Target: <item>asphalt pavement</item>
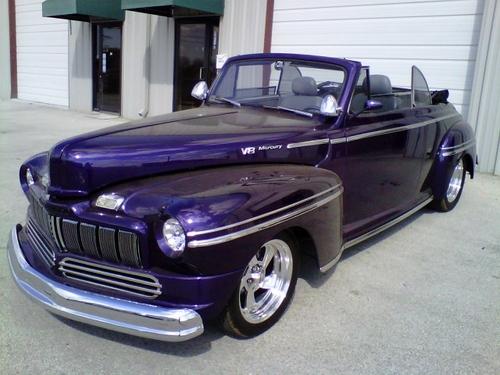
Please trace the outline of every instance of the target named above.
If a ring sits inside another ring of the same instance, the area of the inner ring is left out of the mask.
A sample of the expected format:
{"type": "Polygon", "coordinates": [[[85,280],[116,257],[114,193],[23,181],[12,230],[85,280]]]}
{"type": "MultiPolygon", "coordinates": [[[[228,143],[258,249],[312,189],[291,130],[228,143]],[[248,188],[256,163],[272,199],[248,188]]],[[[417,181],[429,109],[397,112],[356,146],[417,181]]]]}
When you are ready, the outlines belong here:
{"type": "Polygon", "coordinates": [[[257,338],[242,340],[226,336],[214,326],[208,326],[204,335],[185,343],[163,343],[120,334],[55,317],[30,301],[17,289],[10,275],[4,249],[11,226],[24,220],[27,202],[18,184],[18,169],[21,163],[32,154],[45,150],[62,138],[125,121],[110,115],[77,113],[62,109],[14,101],[0,102],[0,374],[7,374],[267,374],[500,374],[500,178],[479,173],[474,180],[467,180],[460,203],[452,212],[444,214],[425,209],[384,233],[346,251],[338,265],[324,276],[317,272],[312,262],[306,262],[291,306],[277,325],[257,338]]]}

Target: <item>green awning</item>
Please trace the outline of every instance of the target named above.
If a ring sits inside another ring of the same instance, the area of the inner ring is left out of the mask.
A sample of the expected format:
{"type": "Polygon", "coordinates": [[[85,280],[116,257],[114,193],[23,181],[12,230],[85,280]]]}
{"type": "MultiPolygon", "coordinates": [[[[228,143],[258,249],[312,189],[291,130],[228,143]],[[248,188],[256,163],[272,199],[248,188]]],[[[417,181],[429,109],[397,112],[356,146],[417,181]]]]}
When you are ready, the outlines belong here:
{"type": "Polygon", "coordinates": [[[122,0],[122,9],[170,17],[182,17],[205,16],[219,16],[223,14],[224,6],[224,0],[122,0]]]}
{"type": "Polygon", "coordinates": [[[121,8],[121,0],[45,0],[42,5],[42,13],[44,17],[50,17],[89,22],[93,21],[114,20],[123,21],[124,17],[124,12],[121,8]]]}

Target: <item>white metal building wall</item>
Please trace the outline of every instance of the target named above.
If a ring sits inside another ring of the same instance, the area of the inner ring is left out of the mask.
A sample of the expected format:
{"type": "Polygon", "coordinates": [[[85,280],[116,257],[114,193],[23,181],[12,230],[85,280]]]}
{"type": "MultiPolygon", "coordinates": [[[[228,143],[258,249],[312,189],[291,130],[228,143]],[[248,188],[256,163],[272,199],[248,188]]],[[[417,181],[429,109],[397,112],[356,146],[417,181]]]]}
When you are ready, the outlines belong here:
{"type": "Polygon", "coordinates": [[[356,0],[275,0],[271,52],[306,53],[351,58],[371,67],[371,72],[388,75],[395,86],[410,86],[410,66],[415,64],[422,70],[432,90],[446,88],[450,90],[450,101],[456,105],[457,109],[467,116],[483,8],[483,0],[399,0],[356,0]]]}
{"type": "Polygon", "coordinates": [[[25,100],[68,106],[68,21],[42,17],[42,0],[16,0],[17,69],[18,79],[18,97],[25,100]]]}

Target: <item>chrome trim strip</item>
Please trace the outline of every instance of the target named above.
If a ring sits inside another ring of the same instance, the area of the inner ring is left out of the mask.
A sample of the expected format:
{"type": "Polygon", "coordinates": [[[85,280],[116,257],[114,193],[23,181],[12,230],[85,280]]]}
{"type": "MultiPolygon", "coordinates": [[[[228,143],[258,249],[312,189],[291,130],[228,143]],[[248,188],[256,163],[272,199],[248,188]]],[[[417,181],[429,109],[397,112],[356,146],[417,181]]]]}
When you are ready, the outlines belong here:
{"type": "Polygon", "coordinates": [[[343,191],[343,187],[340,187],[338,191],[323,199],[308,206],[304,207],[282,216],[254,226],[232,233],[204,240],[193,240],[188,243],[188,248],[195,248],[215,245],[227,242],[252,234],[279,224],[307,213],[331,201],[341,195],[343,191]]]}
{"type": "Polygon", "coordinates": [[[350,142],[372,137],[399,132],[407,130],[415,129],[421,127],[429,125],[436,122],[455,117],[460,116],[458,113],[454,113],[436,118],[408,125],[387,129],[377,130],[372,132],[353,135],[348,137],[332,139],[331,142],[332,144],[339,143],[350,142]]]}
{"type": "Polygon", "coordinates": [[[295,143],[291,143],[287,145],[287,149],[291,149],[295,148],[312,146],[324,144],[328,144],[330,141],[329,137],[324,139],[313,140],[300,142],[295,143]]]}
{"type": "Polygon", "coordinates": [[[338,255],[332,260],[325,265],[321,267],[320,268],[320,272],[324,273],[325,272],[327,271],[337,264],[341,257],[343,252],[343,249],[341,249],[338,255]]]}
{"type": "Polygon", "coordinates": [[[343,249],[344,250],[366,240],[375,235],[382,232],[412,215],[433,201],[433,197],[430,197],[410,210],[399,216],[391,221],[384,224],[377,228],[349,241],[344,244],[343,249]]]}
{"type": "Polygon", "coordinates": [[[216,228],[199,231],[191,231],[187,233],[187,237],[192,237],[200,235],[208,234],[225,230],[229,229],[256,221],[266,217],[289,209],[317,198],[323,195],[333,191],[341,187],[341,185],[339,184],[332,187],[321,192],[304,199],[291,204],[269,212],[235,223],[220,227],[216,228]]]}
{"type": "Polygon", "coordinates": [[[445,147],[441,147],[441,151],[448,150],[452,150],[458,148],[459,148],[466,145],[471,143],[475,143],[475,139],[471,139],[467,141],[457,145],[453,146],[445,147]]]}
{"type": "Polygon", "coordinates": [[[340,138],[335,138],[330,140],[330,143],[333,144],[345,143],[347,142],[347,138],[346,137],[342,137],[340,138]]]}
{"type": "Polygon", "coordinates": [[[29,218],[27,224],[28,239],[29,239],[37,254],[39,254],[46,263],[52,268],[55,264],[55,259],[56,259],[54,251],[46,244],[41,233],[41,229],[38,228],[36,222],[31,218],[29,218]]]}
{"type": "Polygon", "coordinates": [[[475,145],[475,139],[473,139],[458,145],[444,148],[441,148],[441,154],[444,158],[445,157],[457,154],[462,152],[475,145]]]}
{"type": "Polygon", "coordinates": [[[61,221],[62,223],[62,219],[61,217],[57,217],[56,220],[56,232],[61,245],[61,251],[63,252],[67,252],[66,243],[65,245],[64,239],[62,233],[62,226],[61,221]]]}
{"type": "Polygon", "coordinates": [[[74,320],[112,330],[124,333],[151,339],[176,342],[188,340],[202,334],[204,329],[202,320],[199,314],[194,310],[182,308],[168,308],[150,303],[142,303],[104,295],[91,292],[68,286],[51,279],[40,273],[28,264],[20,246],[17,233],[20,226],[13,228],[10,235],[7,250],[10,268],[14,280],[21,291],[41,306],[55,314],[74,320]]]}
{"type": "Polygon", "coordinates": [[[338,263],[344,251],[345,250],[370,238],[382,232],[400,222],[404,220],[418,211],[430,203],[433,199],[432,196],[412,209],[408,211],[400,216],[385,224],[377,228],[346,243],[342,246],[341,250],[337,256],[332,260],[325,265],[319,268],[322,273],[326,272],[338,263]]]}

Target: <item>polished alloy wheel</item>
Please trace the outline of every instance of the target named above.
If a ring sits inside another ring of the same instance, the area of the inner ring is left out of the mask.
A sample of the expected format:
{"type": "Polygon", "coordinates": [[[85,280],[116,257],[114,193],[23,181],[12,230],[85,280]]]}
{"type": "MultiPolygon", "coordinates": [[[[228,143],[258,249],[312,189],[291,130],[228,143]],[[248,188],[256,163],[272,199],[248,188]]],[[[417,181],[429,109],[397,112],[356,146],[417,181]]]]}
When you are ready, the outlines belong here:
{"type": "Polygon", "coordinates": [[[248,322],[254,324],[262,323],[272,316],[278,309],[281,305],[286,297],[292,279],[293,267],[293,259],[292,252],[288,244],[284,241],[280,239],[273,239],[263,245],[256,255],[250,261],[245,270],[240,283],[239,292],[239,303],[240,311],[244,319],[248,322]]]}
{"type": "Polygon", "coordinates": [[[449,183],[446,195],[447,200],[451,203],[454,202],[457,197],[458,196],[462,186],[463,174],[464,167],[462,162],[464,161],[460,160],[456,165],[449,183]]]}

